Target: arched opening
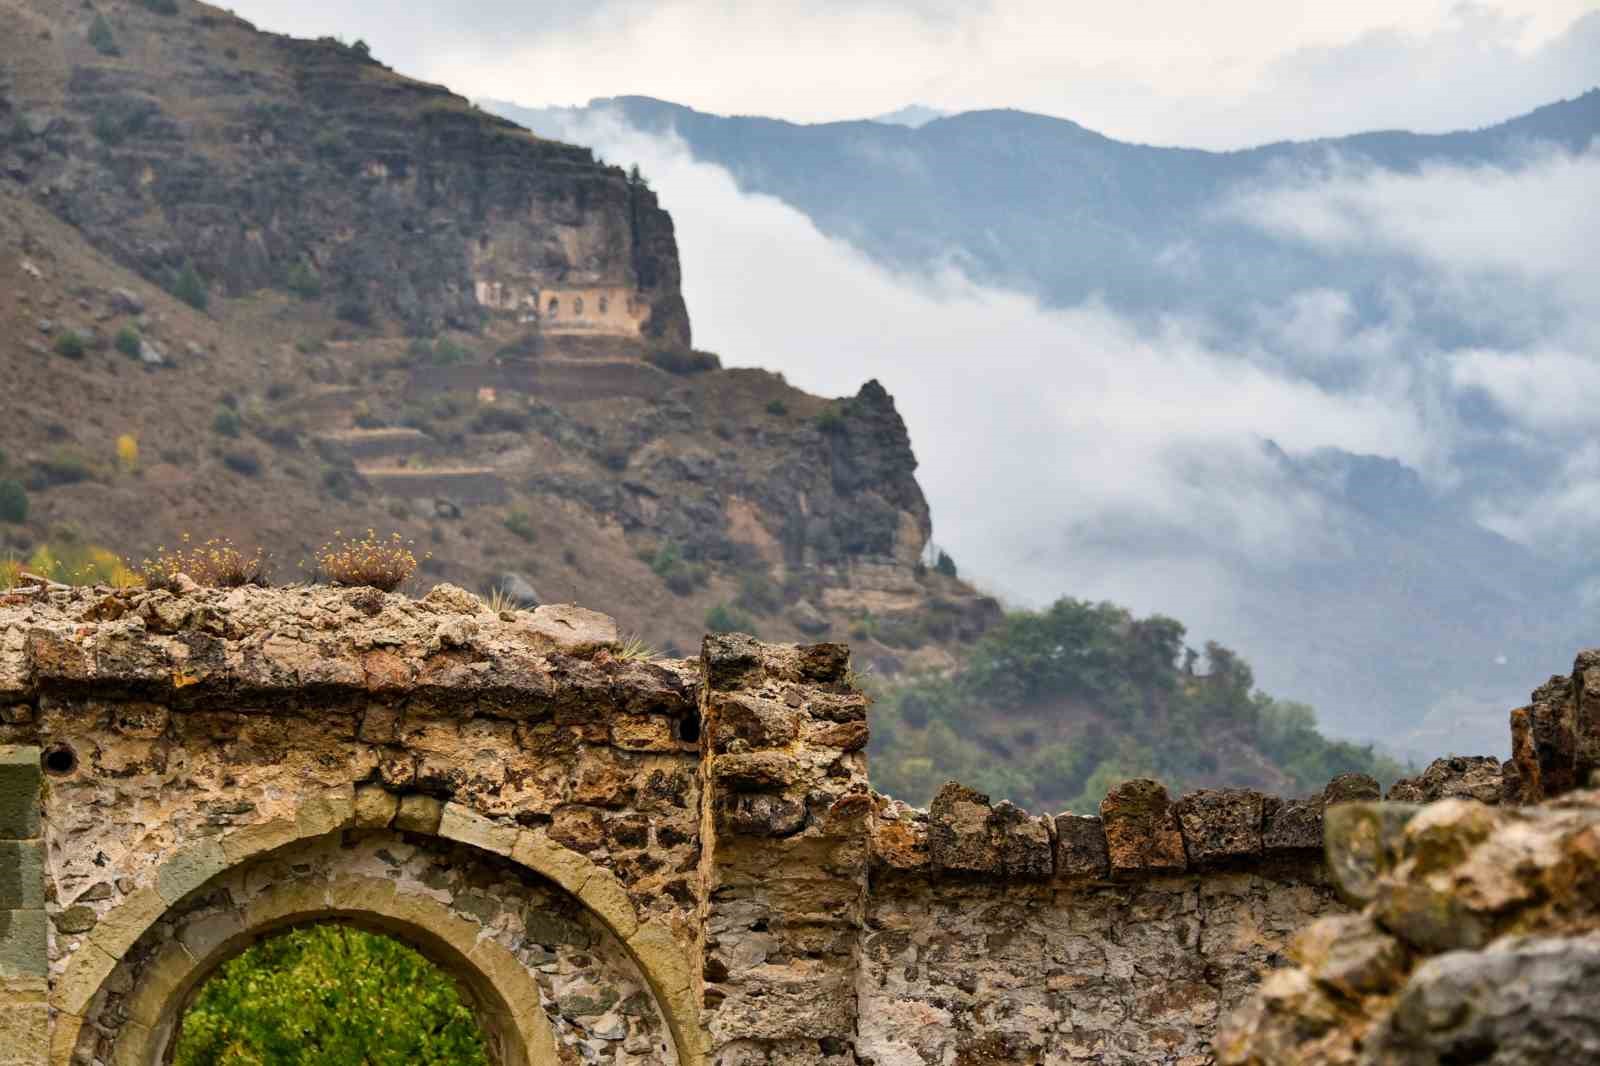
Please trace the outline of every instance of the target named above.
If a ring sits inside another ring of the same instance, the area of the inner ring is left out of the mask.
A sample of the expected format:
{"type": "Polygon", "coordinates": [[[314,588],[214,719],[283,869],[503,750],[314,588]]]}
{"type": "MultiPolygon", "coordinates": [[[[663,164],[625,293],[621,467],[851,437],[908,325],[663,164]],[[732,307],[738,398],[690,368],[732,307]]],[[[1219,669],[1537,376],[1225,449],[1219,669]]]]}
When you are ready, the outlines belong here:
{"type": "MultiPolygon", "coordinates": [[[[482,1037],[486,1066],[557,1066],[588,1049],[625,1051],[618,1064],[672,1066],[681,1063],[671,1022],[628,942],[638,930],[625,920],[604,919],[582,899],[545,875],[505,855],[441,837],[382,828],[352,829],[309,835],[285,846],[263,850],[186,891],[125,948],[116,949],[114,967],[95,979],[96,989],[82,1005],[71,1007],[70,1040],[52,1066],[96,1059],[131,1066],[177,1063],[188,1015],[233,960],[288,932],[331,924],[394,939],[417,953],[449,978],[482,1037]]],[[[248,1057],[200,1058],[184,1059],[184,1066],[251,1061],[248,1057]]]]}
{"type": "Polygon", "coordinates": [[[412,946],[395,937],[342,921],[315,923],[279,931],[252,944],[217,967],[190,993],[165,1058],[175,1066],[210,1066],[239,1061],[274,1066],[306,1062],[343,1062],[382,1066],[491,1066],[490,1044],[479,1025],[475,993],[412,946]]]}
{"type": "Polygon", "coordinates": [[[582,297],[574,297],[574,316],[579,317],[583,316],[584,304],[582,297]]]}
{"type": "Polygon", "coordinates": [[[560,302],[558,298],[551,298],[549,302],[547,311],[548,317],[553,319],[559,317],[560,302]]]}
{"type": "Polygon", "coordinates": [[[607,295],[601,295],[598,299],[598,308],[599,314],[603,316],[608,313],[609,301],[607,295]]]}

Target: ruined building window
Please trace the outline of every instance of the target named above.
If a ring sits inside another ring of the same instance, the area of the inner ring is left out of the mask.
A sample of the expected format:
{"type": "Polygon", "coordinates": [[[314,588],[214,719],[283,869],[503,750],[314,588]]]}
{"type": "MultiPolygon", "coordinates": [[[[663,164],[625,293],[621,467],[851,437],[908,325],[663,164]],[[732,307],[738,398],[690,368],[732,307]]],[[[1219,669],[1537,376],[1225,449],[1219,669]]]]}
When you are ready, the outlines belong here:
{"type": "Polygon", "coordinates": [[[574,299],[574,308],[573,312],[576,317],[581,317],[583,313],[583,300],[580,296],[574,299]]]}
{"type": "Polygon", "coordinates": [[[553,318],[558,317],[559,311],[559,300],[553,297],[548,304],[548,317],[553,318]]]}
{"type": "Polygon", "coordinates": [[[598,306],[598,311],[601,316],[606,315],[608,311],[608,298],[603,295],[599,297],[598,306]]]}

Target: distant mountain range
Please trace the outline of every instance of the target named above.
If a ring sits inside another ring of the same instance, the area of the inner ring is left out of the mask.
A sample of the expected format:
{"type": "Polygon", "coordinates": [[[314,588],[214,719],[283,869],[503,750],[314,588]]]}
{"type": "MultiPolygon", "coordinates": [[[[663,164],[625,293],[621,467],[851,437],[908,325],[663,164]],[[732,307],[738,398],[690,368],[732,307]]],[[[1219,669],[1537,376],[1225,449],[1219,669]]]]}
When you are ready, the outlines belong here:
{"type": "Polygon", "coordinates": [[[1051,306],[1073,305],[1095,295],[1125,310],[1199,309],[1239,324],[1242,309],[1309,286],[1339,286],[1373,297],[1372,264],[1287,245],[1241,220],[1212,210],[1227,190],[1296,168],[1326,170],[1336,160],[1410,173],[1429,163],[1514,164],[1536,143],[1582,152],[1600,133],[1600,88],[1485,129],[1432,135],[1382,130],[1329,140],[1283,142],[1229,153],[1118,142],[1069,120],[1012,110],[973,111],[942,118],[915,106],[879,119],[805,125],[761,117],[723,117],[640,95],[595,100],[582,109],[533,109],[490,100],[484,106],[535,131],[570,129],[576,119],[607,113],[644,132],[677,134],[698,159],[725,167],[745,191],[776,196],[808,215],[825,234],[844,239],[897,269],[919,271],[953,260],[976,281],[1030,291],[1051,306]],[[1177,246],[1187,251],[1179,270],[1168,253],[1177,246]]]}

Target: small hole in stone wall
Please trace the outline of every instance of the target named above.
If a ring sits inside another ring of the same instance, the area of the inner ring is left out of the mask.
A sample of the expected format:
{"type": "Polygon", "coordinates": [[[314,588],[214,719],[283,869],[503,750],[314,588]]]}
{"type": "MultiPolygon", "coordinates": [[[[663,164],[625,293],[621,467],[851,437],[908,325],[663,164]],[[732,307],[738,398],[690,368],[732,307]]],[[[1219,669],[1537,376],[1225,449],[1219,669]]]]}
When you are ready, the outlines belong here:
{"type": "Polygon", "coordinates": [[[687,743],[698,743],[701,735],[701,722],[697,711],[690,710],[677,722],[678,734],[678,739],[687,743]]]}
{"type": "Polygon", "coordinates": [[[49,773],[56,776],[64,776],[72,774],[78,768],[78,759],[71,747],[61,743],[46,750],[42,758],[43,767],[49,773]]]}

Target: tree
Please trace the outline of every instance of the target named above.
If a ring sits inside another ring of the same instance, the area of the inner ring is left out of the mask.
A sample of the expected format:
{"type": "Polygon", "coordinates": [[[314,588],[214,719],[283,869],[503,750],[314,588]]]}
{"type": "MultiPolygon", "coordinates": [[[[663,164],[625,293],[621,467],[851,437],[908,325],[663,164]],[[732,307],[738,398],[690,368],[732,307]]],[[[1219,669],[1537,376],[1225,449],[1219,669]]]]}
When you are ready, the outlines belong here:
{"type": "Polygon", "coordinates": [[[948,578],[956,578],[958,574],[956,563],[946,551],[939,550],[934,570],[948,578]]]}
{"type": "Polygon", "coordinates": [[[371,59],[371,46],[363,39],[358,39],[350,46],[351,51],[363,59],[371,59]]]}
{"type": "Polygon", "coordinates": [[[182,269],[174,278],[171,290],[175,296],[199,310],[204,311],[208,305],[209,295],[206,283],[190,263],[186,263],[182,269]]]}
{"type": "Polygon", "coordinates": [[[120,55],[120,50],[117,44],[110,24],[103,14],[96,14],[88,32],[88,41],[101,55],[114,56],[120,55]]]}
{"type": "Polygon", "coordinates": [[[390,938],[336,925],[319,925],[288,932],[257,944],[226,964],[203,986],[200,996],[184,1017],[172,1059],[174,1066],[274,1066],[488,1066],[482,1035],[469,1008],[462,1002],[453,981],[414,950],[390,938]]]}
{"type": "Polygon", "coordinates": [[[649,182],[643,175],[637,163],[634,163],[631,167],[628,174],[628,182],[632,186],[647,190],[650,188],[649,182]]]}
{"type": "Polygon", "coordinates": [[[0,480],[0,521],[20,524],[26,520],[28,513],[28,498],[23,486],[14,480],[0,480]]]}

